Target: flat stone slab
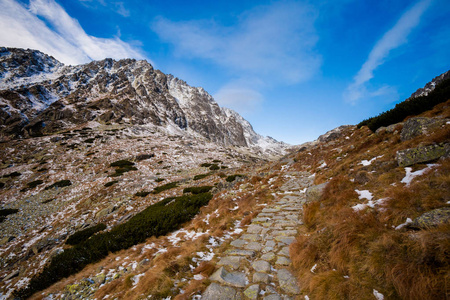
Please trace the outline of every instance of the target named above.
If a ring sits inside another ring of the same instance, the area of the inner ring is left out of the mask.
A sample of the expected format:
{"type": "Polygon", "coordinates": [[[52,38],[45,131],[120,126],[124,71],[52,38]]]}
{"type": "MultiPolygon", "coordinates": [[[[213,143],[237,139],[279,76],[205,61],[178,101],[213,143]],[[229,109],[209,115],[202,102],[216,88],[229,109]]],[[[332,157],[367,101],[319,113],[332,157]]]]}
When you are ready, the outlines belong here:
{"type": "Polygon", "coordinates": [[[291,262],[292,261],[288,258],[284,256],[278,256],[277,259],[276,263],[274,264],[278,265],[282,265],[286,266],[290,264],[291,262]]]}
{"type": "Polygon", "coordinates": [[[279,255],[283,255],[289,257],[290,257],[289,248],[290,247],[286,246],[282,248],[278,253],[279,255]]]}
{"type": "Polygon", "coordinates": [[[258,261],[254,261],[252,264],[253,269],[258,272],[264,272],[266,273],[270,271],[271,270],[271,266],[270,265],[267,261],[261,260],[256,260],[258,261]]]}
{"type": "Polygon", "coordinates": [[[222,286],[216,283],[211,283],[208,287],[203,294],[201,299],[204,300],[242,300],[243,298],[241,295],[241,293],[237,291],[233,288],[228,286],[222,286]]]}
{"type": "Polygon", "coordinates": [[[229,244],[235,247],[241,248],[242,247],[249,242],[246,241],[241,239],[238,239],[233,241],[229,244]]]}
{"type": "Polygon", "coordinates": [[[295,237],[279,236],[275,237],[276,240],[285,244],[289,245],[295,241],[295,237]]]}
{"type": "Polygon", "coordinates": [[[241,263],[242,257],[238,256],[226,256],[221,258],[217,265],[222,266],[227,266],[235,270],[239,268],[241,263]]]}
{"type": "Polygon", "coordinates": [[[275,259],[276,255],[272,252],[268,252],[268,253],[262,255],[261,258],[263,260],[267,261],[271,261],[275,259]]]}
{"type": "Polygon", "coordinates": [[[272,232],[272,234],[275,236],[295,236],[297,234],[297,230],[277,230],[272,232]]]}
{"type": "Polygon", "coordinates": [[[240,272],[228,272],[224,267],[220,267],[214,274],[210,276],[210,280],[219,282],[220,283],[236,287],[245,287],[247,284],[247,279],[244,273],[240,272]]]}
{"type": "Polygon", "coordinates": [[[248,250],[234,249],[230,249],[225,252],[225,254],[230,255],[235,255],[249,257],[254,257],[256,255],[255,251],[248,250]]]}
{"type": "Polygon", "coordinates": [[[251,224],[253,225],[250,225],[247,229],[247,233],[259,234],[259,233],[265,228],[259,225],[251,224]]]}
{"type": "Polygon", "coordinates": [[[270,247],[275,247],[276,246],[276,242],[272,240],[270,240],[266,242],[265,246],[270,247]]]}
{"type": "Polygon", "coordinates": [[[271,295],[264,296],[263,300],[284,300],[277,294],[269,294],[271,295]]]}
{"type": "Polygon", "coordinates": [[[254,218],[252,221],[252,223],[261,223],[266,222],[271,220],[271,218],[267,217],[256,217],[258,218],[254,218]]]}
{"type": "Polygon", "coordinates": [[[299,294],[300,292],[296,279],[289,270],[285,269],[279,269],[277,273],[279,284],[282,290],[288,293],[293,294],[299,294]]]}
{"type": "Polygon", "coordinates": [[[254,242],[256,241],[260,241],[261,240],[261,236],[258,234],[244,234],[241,236],[241,240],[242,239],[254,242]]]}
{"type": "Polygon", "coordinates": [[[250,299],[257,299],[260,291],[260,288],[258,284],[253,284],[255,285],[252,285],[245,290],[244,293],[245,296],[250,299]]]}
{"type": "Polygon", "coordinates": [[[262,245],[260,243],[256,242],[251,242],[243,247],[247,250],[261,251],[262,247],[262,245]]]}
{"type": "Polygon", "coordinates": [[[268,274],[259,272],[255,272],[253,275],[252,281],[256,283],[259,283],[257,282],[268,284],[270,281],[270,276],[268,274]]]}
{"type": "Polygon", "coordinates": [[[280,208],[264,208],[262,211],[262,213],[275,213],[280,211],[280,208]]]}

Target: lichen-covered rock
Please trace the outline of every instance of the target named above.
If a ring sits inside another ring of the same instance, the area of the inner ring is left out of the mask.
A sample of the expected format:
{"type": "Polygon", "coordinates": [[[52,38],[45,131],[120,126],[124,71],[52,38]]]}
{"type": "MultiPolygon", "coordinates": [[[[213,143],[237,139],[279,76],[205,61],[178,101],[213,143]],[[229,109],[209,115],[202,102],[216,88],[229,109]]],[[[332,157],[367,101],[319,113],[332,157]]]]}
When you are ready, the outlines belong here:
{"type": "Polygon", "coordinates": [[[247,283],[247,279],[244,273],[238,272],[228,272],[224,267],[220,267],[212,276],[211,274],[210,280],[219,282],[220,283],[236,287],[245,287],[247,283]]]}
{"type": "Polygon", "coordinates": [[[450,155],[450,144],[433,144],[435,145],[430,145],[422,147],[412,148],[404,150],[397,151],[396,156],[397,161],[399,166],[404,167],[413,165],[419,163],[423,163],[433,161],[438,159],[443,156],[447,156],[450,155]]]}
{"type": "Polygon", "coordinates": [[[420,135],[425,134],[445,124],[447,120],[434,118],[418,117],[414,117],[416,118],[411,118],[407,120],[404,124],[403,128],[400,135],[401,140],[404,141],[412,139],[420,135]]]}
{"type": "Polygon", "coordinates": [[[211,283],[203,294],[201,299],[204,300],[238,300],[242,299],[240,292],[239,292],[232,288],[227,286],[222,286],[216,283],[211,283]]]}
{"type": "Polygon", "coordinates": [[[311,202],[319,200],[322,195],[327,184],[328,183],[323,183],[321,184],[309,187],[306,191],[306,200],[307,202],[311,202]]]}
{"type": "Polygon", "coordinates": [[[435,227],[442,224],[449,223],[450,221],[450,207],[444,207],[427,212],[415,219],[408,227],[415,229],[426,229],[430,228],[435,227]]]}
{"type": "Polygon", "coordinates": [[[385,132],[390,133],[398,133],[397,128],[399,126],[403,125],[404,123],[405,122],[402,122],[398,123],[392,124],[386,127],[381,127],[377,129],[375,133],[378,135],[381,134],[385,132]]]}

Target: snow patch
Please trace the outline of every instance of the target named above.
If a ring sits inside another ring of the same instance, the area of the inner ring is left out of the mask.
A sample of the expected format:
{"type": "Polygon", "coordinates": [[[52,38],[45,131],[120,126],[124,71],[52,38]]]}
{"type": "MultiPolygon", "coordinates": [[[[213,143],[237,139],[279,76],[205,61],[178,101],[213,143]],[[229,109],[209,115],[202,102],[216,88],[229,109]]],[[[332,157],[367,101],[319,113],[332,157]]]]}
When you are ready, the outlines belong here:
{"type": "Polygon", "coordinates": [[[438,165],[436,164],[427,164],[427,167],[421,170],[420,170],[413,172],[411,167],[405,167],[405,171],[406,173],[405,177],[401,180],[401,183],[405,183],[407,187],[408,186],[409,186],[411,182],[415,177],[423,175],[425,172],[438,165]]]}
{"type": "Polygon", "coordinates": [[[379,156],[373,158],[369,160],[364,160],[359,163],[360,165],[367,166],[371,165],[373,161],[374,161],[379,158],[383,157],[383,155],[379,156]]]}
{"type": "Polygon", "coordinates": [[[373,196],[371,192],[367,190],[356,190],[355,188],[355,192],[359,195],[359,199],[368,199],[369,201],[373,199],[373,196]]]}
{"type": "Polygon", "coordinates": [[[411,222],[412,224],[412,220],[409,218],[407,218],[405,222],[406,223],[403,223],[399,225],[396,227],[395,226],[395,230],[398,230],[410,224],[411,222]]]}
{"type": "Polygon", "coordinates": [[[384,295],[377,291],[378,290],[373,289],[373,294],[377,300],[384,300],[384,295]]]}

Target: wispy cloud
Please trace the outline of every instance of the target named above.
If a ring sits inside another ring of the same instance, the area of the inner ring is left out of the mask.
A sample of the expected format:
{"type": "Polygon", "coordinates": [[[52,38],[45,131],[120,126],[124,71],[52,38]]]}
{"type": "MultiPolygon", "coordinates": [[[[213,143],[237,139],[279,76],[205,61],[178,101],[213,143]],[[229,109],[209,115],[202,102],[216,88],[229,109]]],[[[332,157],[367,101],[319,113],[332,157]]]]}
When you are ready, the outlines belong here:
{"type": "Polygon", "coordinates": [[[152,28],[159,36],[161,40],[173,45],[177,55],[181,56],[206,59],[232,73],[243,72],[242,76],[251,76],[266,80],[267,79],[288,83],[297,83],[309,79],[319,70],[321,63],[321,56],[314,50],[318,39],[314,26],[316,13],[310,6],[294,2],[282,2],[275,3],[269,6],[260,6],[239,16],[235,24],[231,26],[225,26],[211,20],[200,20],[176,22],[160,17],[155,20],[152,28]]]}
{"type": "Polygon", "coordinates": [[[222,87],[218,92],[213,95],[216,101],[221,105],[238,111],[242,114],[249,114],[253,113],[258,110],[264,99],[261,93],[251,88],[241,85],[235,83],[231,83],[222,87]]]}
{"type": "Polygon", "coordinates": [[[144,58],[140,51],[117,37],[109,38],[100,38],[88,35],[83,29],[76,19],[71,18],[63,8],[53,0],[31,0],[28,8],[24,6],[17,1],[11,0],[2,0],[0,3],[0,41],[1,46],[17,47],[37,49],[53,56],[59,60],[67,64],[74,64],[85,63],[91,60],[103,59],[109,57],[118,59],[125,58],[144,58]]]}
{"type": "Polygon", "coordinates": [[[374,70],[384,63],[390,52],[392,50],[406,43],[409,34],[420,22],[421,17],[429,6],[432,0],[421,0],[405,12],[403,14],[394,26],[384,34],[371,51],[368,58],[354,78],[353,83],[349,85],[344,95],[345,100],[353,104],[365,97],[371,97],[392,92],[393,89],[385,86],[375,91],[369,91],[366,86],[366,83],[370,81],[374,76],[374,70]]]}
{"type": "Polygon", "coordinates": [[[123,1],[105,0],[79,0],[81,4],[82,4],[86,7],[94,9],[99,9],[99,7],[110,10],[124,17],[129,17],[130,15],[130,10],[126,8],[124,3],[123,1]]]}

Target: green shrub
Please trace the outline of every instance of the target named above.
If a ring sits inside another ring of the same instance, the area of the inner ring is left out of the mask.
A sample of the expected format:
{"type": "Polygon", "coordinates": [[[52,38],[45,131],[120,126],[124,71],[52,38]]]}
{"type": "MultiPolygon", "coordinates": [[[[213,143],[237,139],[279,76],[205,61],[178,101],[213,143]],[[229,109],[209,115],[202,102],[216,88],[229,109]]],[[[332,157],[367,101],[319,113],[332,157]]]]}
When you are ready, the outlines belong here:
{"type": "Polygon", "coordinates": [[[212,164],[209,169],[213,171],[214,170],[218,170],[221,168],[216,164],[212,164]]]}
{"type": "Polygon", "coordinates": [[[0,209],[0,223],[2,223],[6,218],[6,216],[17,213],[20,210],[16,209],[0,209]]]}
{"type": "Polygon", "coordinates": [[[219,160],[216,159],[211,162],[215,163],[222,163],[222,161],[220,160],[219,160]]]}
{"type": "Polygon", "coordinates": [[[157,194],[162,192],[163,191],[177,187],[178,182],[172,182],[161,186],[156,187],[152,192],[153,194],[157,194]]]}
{"type": "Polygon", "coordinates": [[[3,178],[11,178],[18,177],[22,175],[21,173],[14,171],[16,172],[13,172],[9,174],[3,176],[3,178]]]}
{"type": "Polygon", "coordinates": [[[199,166],[204,167],[210,168],[209,167],[213,165],[210,163],[203,163],[199,166]]]}
{"type": "Polygon", "coordinates": [[[114,162],[109,165],[112,167],[123,167],[132,166],[136,164],[132,162],[127,160],[121,160],[114,162]]]}
{"type": "Polygon", "coordinates": [[[105,187],[109,187],[119,182],[117,180],[113,180],[113,181],[108,182],[105,184],[104,185],[105,187]]]}
{"type": "Polygon", "coordinates": [[[164,235],[180,228],[182,224],[192,219],[199,211],[201,207],[207,204],[212,197],[211,193],[204,193],[202,194],[192,195],[188,194],[178,197],[170,197],[148,207],[143,211],[137,214],[126,222],[115,227],[110,231],[97,234],[53,257],[50,263],[45,266],[42,272],[31,279],[27,287],[14,292],[15,297],[22,298],[28,298],[33,294],[48,287],[58,281],[80,271],[87,265],[98,261],[104,258],[110,253],[129,248],[137,244],[145,241],[148,237],[164,235]]]}
{"type": "Polygon", "coordinates": [[[226,178],[227,183],[228,182],[232,182],[235,181],[237,177],[243,177],[243,175],[237,174],[233,174],[235,175],[231,175],[226,178]]]}
{"type": "Polygon", "coordinates": [[[205,178],[211,174],[207,173],[206,174],[202,174],[196,175],[194,176],[193,180],[199,180],[205,178]]]}
{"type": "Polygon", "coordinates": [[[420,114],[431,109],[436,105],[450,99],[450,79],[448,79],[443,81],[431,92],[426,96],[422,96],[398,103],[394,108],[378,115],[378,116],[367,119],[361,122],[357,126],[359,127],[364,126],[368,126],[372,131],[376,131],[378,128],[388,126],[403,121],[406,117],[420,114]]]}
{"type": "Polygon", "coordinates": [[[106,229],[106,226],[103,222],[92,227],[87,228],[83,230],[78,231],[73,234],[67,239],[66,244],[71,245],[76,245],[86,240],[96,233],[105,229],[106,229]]]}
{"type": "Polygon", "coordinates": [[[149,193],[150,195],[150,192],[142,191],[140,192],[138,192],[134,195],[140,197],[146,197],[149,193]]]}
{"type": "Polygon", "coordinates": [[[47,190],[57,187],[64,187],[72,185],[71,181],[69,180],[60,180],[62,181],[58,181],[51,185],[46,187],[45,190],[47,190]]]}
{"type": "Polygon", "coordinates": [[[95,140],[95,138],[89,138],[83,141],[86,143],[93,143],[95,140]]]}
{"type": "Polygon", "coordinates": [[[189,187],[184,189],[183,192],[184,193],[188,193],[197,194],[206,193],[210,191],[213,187],[211,186],[200,186],[198,187],[189,187]]]}
{"type": "Polygon", "coordinates": [[[227,169],[229,167],[227,166],[221,166],[221,169],[227,169]]]}
{"type": "Polygon", "coordinates": [[[0,188],[3,188],[5,185],[3,182],[0,182],[0,188]]]}
{"type": "Polygon", "coordinates": [[[28,188],[32,188],[30,189],[34,188],[39,185],[43,183],[43,181],[41,180],[37,180],[27,183],[28,188]]]}
{"type": "Polygon", "coordinates": [[[157,178],[156,180],[155,178],[155,182],[161,182],[165,180],[166,179],[161,178],[157,178]]]}

